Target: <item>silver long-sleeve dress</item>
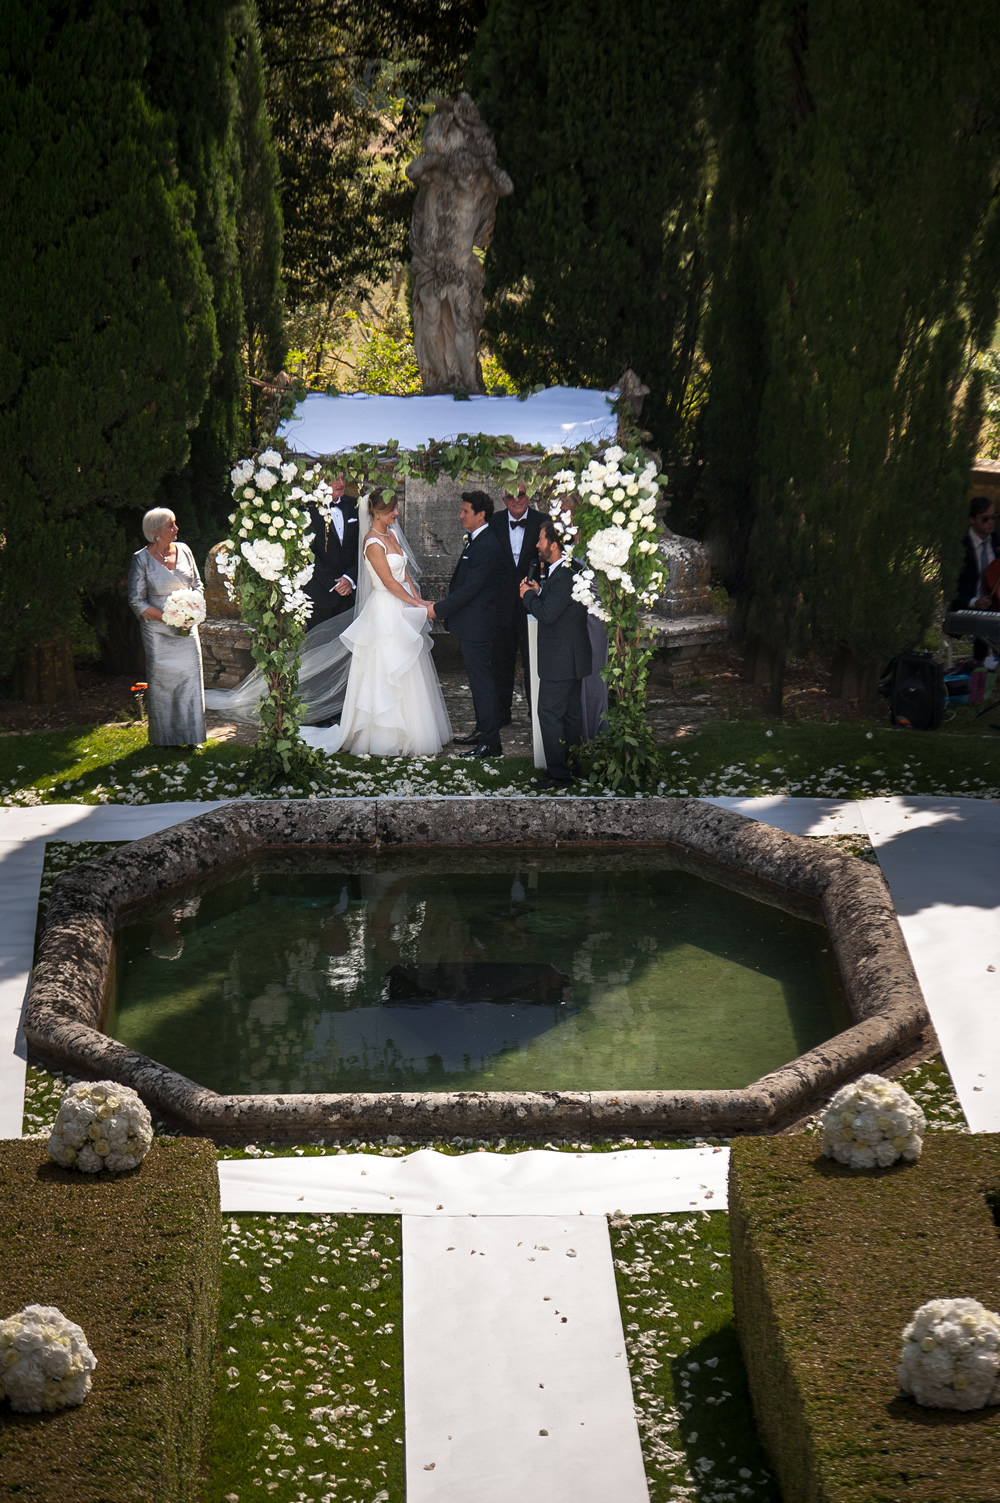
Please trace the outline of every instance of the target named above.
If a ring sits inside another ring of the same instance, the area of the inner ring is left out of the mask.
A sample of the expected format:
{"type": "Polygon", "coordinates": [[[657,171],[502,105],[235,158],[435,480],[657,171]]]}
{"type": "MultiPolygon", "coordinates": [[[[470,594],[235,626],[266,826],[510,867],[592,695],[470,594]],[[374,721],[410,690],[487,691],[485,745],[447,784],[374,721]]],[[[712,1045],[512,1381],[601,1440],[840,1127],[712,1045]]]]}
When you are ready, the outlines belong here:
{"type": "Polygon", "coordinates": [[[195,558],[186,544],[176,542],[176,568],[168,570],[145,547],[134,553],[130,568],[128,590],[129,604],[139,621],[146,656],[148,689],[149,744],[163,746],[201,744],[205,739],[203,672],[197,626],[186,635],[156,619],[145,618],[142,612],[151,607],[162,610],[167,597],[177,589],[203,589],[195,558]]]}

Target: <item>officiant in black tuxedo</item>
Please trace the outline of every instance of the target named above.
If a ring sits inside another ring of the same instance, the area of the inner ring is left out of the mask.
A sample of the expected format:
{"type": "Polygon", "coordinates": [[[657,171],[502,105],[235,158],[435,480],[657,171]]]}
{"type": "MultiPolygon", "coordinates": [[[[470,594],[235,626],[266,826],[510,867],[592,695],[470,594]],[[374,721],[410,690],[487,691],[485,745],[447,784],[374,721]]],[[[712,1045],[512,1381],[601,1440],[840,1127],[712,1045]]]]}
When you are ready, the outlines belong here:
{"type": "Polygon", "coordinates": [[[359,560],[359,533],[357,499],[345,495],[345,483],[342,473],[332,487],[336,500],[330,520],[324,519],[312,504],[307,507],[311,530],[314,534],[312,549],[315,560],[314,574],[303,590],[313,602],[313,612],[308,622],[311,628],[353,607],[355,601],[359,560]]]}
{"type": "Polygon", "coordinates": [[[449,631],[458,636],[470,686],[476,720],[473,736],[456,739],[473,743],[467,757],[490,757],[501,755],[499,704],[492,661],[492,647],[496,629],[498,588],[500,568],[500,547],[489,525],[493,510],[493,500],[483,492],[474,491],[462,494],[459,520],[467,535],[460,559],[452,576],[448,595],[441,601],[427,606],[428,618],[443,621],[449,631]]]}
{"type": "Polygon", "coordinates": [[[538,620],[538,719],[546,762],[546,776],[538,786],[547,789],[566,787],[574,777],[568,764],[568,754],[581,742],[583,734],[581,686],[592,670],[592,652],[585,605],[573,599],[573,564],[563,555],[558,529],[553,517],[543,517],[536,551],[549,570],[543,583],[525,580],[519,587],[523,609],[538,620]]]}
{"type": "Polygon", "coordinates": [[[504,492],[504,509],[495,512],[488,523],[500,546],[500,565],[497,604],[497,623],[493,646],[493,663],[498,695],[501,726],[510,724],[518,658],[520,654],[526,704],[530,712],[531,696],[528,638],[528,619],[520,600],[520,585],[538,556],[536,551],[543,515],[529,505],[525,487],[520,485],[516,494],[504,492]]]}

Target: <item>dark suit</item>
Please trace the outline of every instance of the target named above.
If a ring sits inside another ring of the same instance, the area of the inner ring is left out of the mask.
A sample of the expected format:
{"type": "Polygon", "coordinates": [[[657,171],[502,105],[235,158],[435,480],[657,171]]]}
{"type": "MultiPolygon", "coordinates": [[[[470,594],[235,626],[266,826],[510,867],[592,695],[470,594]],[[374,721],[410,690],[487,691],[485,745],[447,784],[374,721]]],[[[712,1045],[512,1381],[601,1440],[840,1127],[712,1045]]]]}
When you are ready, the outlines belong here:
{"type": "MultiPolygon", "coordinates": [[[[981,550],[977,539],[975,547],[970,529],[963,537],[963,561],[956,588],[956,595],[950,606],[951,610],[967,610],[973,608],[972,602],[981,595],[981,550]]],[[[973,643],[973,657],[981,663],[994,649],[987,641],[976,638],[973,643]]],[[[996,537],[991,534],[987,539],[987,564],[1000,554],[996,537]]]]}
{"type": "Polygon", "coordinates": [[[517,656],[520,651],[526,699],[530,710],[530,683],[527,617],[520,604],[519,587],[532,563],[538,561],[536,547],[543,517],[541,513],[529,507],[524,515],[520,553],[516,565],[511,547],[511,530],[509,514],[505,508],[494,513],[489,524],[498,541],[501,559],[497,603],[497,623],[493,646],[493,662],[502,723],[510,720],[515,681],[517,656]]]}
{"type": "Polygon", "coordinates": [[[311,546],[315,560],[314,574],[303,590],[313,602],[313,612],[309,622],[310,628],[352,607],[355,601],[355,592],[345,595],[337,594],[333,588],[341,577],[348,575],[357,586],[359,558],[359,529],[357,501],[345,495],[336,503],[344,518],[344,538],[340,540],[334,521],[327,523],[312,505],[308,506],[309,528],[315,535],[311,546]]]}
{"type": "Polygon", "coordinates": [[[500,714],[491,657],[493,639],[496,628],[498,579],[500,567],[500,548],[488,525],[466,544],[451,580],[448,595],[434,606],[435,617],[444,622],[448,630],[459,638],[470,687],[480,743],[492,751],[500,751],[500,714]]]}
{"type": "Polygon", "coordinates": [[[572,599],[572,565],[565,559],[548,576],[537,593],[529,592],[523,598],[523,608],[538,620],[538,716],[548,776],[558,782],[570,782],[572,777],[567,760],[567,753],[582,740],[581,682],[592,671],[592,653],[585,606],[572,599]]]}

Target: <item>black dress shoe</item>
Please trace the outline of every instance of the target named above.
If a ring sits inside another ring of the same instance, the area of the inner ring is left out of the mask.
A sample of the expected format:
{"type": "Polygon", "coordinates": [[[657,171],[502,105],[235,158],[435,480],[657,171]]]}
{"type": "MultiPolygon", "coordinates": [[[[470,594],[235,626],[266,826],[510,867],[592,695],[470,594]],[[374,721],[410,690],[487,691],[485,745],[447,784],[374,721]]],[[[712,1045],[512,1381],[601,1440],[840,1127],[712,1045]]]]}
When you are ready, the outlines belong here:
{"type": "Polygon", "coordinates": [[[542,791],[565,790],[570,787],[570,782],[563,780],[559,780],[549,777],[531,780],[531,786],[535,789],[542,791]]]}
{"type": "Polygon", "coordinates": [[[474,731],[465,735],[457,735],[452,737],[453,744],[462,745],[476,746],[481,744],[481,738],[478,732],[474,731]]]}
{"type": "Polygon", "coordinates": [[[462,758],[478,758],[482,759],[493,758],[502,756],[502,751],[499,747],[495,748],[491,748],[485,744],[480,744],[472,749],[461,754],[462,758]]]}

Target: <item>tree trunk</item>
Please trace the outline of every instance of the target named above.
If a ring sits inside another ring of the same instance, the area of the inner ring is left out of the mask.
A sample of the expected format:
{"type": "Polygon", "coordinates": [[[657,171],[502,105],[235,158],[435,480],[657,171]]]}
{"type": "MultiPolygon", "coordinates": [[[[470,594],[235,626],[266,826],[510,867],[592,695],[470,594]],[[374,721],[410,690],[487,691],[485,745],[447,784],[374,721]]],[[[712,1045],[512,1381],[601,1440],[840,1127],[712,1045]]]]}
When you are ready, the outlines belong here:
{"type": "Polygon", "coordinates": [[[837,699],[867,702],[873,702],[877,699],[878,679],[878,666],[873,660],[858,658],[846,648],[840,647],[835,652],[832,668],[831,695],[837,699]]]}
{"type": "Polygon", "coordinates": [[[25,652],[17,660],[14,677],[14,698],[34,704],[51,704],[62,701],[76,701],[78,697],[70,638],[64,637],[51,640],[25,652]]]}
{"type": "Polygon", "coordinates": [[[137,678],[146,678],[145,657],[139,624],[128,603],[123,586],[83,598],[81,605],[82,615],[96,633],[101,655],[100,664],[102,670],[111,675],[131,675],[137,678]]]}
{"type": "Polygon", "coordinates": [[[743,681],[767,690],[765,697],[765,710],[770,715],[780,716],[782,710],[785,658],[772,651],[760,638],[748,638],[745,644],[742,672],[743,681]]]}

